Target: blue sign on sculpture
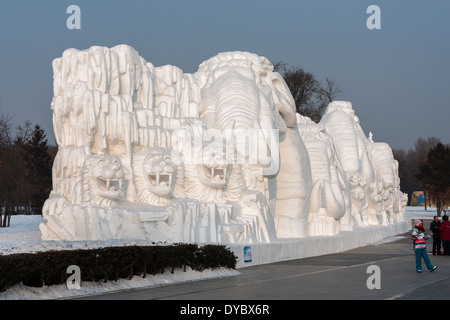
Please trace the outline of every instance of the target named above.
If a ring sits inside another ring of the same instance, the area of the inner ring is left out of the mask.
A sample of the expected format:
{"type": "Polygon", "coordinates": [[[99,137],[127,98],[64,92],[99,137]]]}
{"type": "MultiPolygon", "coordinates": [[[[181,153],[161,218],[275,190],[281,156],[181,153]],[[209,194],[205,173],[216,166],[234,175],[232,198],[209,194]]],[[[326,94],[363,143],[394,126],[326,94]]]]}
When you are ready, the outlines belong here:
{"type": "Polygon", "coordinates": [[[245,246],[244,249],[244,261],[245,263],[252,262],[251,246],[245,246]]]}

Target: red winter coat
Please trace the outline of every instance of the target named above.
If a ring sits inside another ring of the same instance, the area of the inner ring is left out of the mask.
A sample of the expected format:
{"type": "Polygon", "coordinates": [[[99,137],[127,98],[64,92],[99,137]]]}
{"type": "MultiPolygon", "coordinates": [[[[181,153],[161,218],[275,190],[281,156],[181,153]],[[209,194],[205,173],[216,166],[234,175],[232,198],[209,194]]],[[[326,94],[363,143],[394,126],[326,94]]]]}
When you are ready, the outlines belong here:
{"type": "Polygon", "coordinates": [[[440,239],[443,241],[450,241],[450,221],[447,220],[447,221],[444,220],[439,228],[440,234],[440,239]]]}

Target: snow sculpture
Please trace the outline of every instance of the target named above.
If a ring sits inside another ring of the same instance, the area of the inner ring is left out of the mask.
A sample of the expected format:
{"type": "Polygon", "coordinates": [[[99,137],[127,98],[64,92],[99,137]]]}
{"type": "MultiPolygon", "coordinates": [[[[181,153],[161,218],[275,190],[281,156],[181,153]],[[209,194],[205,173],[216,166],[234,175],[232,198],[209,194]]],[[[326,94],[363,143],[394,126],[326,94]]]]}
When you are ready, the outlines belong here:
{"type": "Polygon", "coordinates": [[[346,214],[346,205],[345,192],[345,177],[337,156],[332,138],[327,133],[324,127],[313,122],[308,118],[302,118],[305,119],[298,124],[300,134],[304,142],[309,155],[311,165],[312,177],[311,202],[309,210],[309,217],[308,234],[313,236],[318,235],[335,235],[340,233],[340,219],[346,214]]]}
{"type": "Polygon", "coordinates": [[[231,120],[235,120],[234,131],[237,150],[245,179],[246,189],[260,191],[266,198],[274,214],[277,236],[283,238],[307,236],[307,218],[309,203],[310,175],[309,163],[306,150],[296,129],[295,103],[287,86],[279,73],[273,71],[273,66],[266,58],[244,52],[229,52],[220,54],[202,63],[196,76],[200,78],[201,88],[201,101],[200,118],[208,128],[216,128],[222,131],[231,120]],[[257,140],[252,144],[244,138],[254,139],[256,134],[257,140]],[[267,149],[267,153],[260,152],[267,149]],[[284,153],[286,157],[279,157],[284,153]]]}
{"type": "Polygon", "coordinates": [[[108,207],[112,206],[114,202],[119,202],[123,201],[125,195],[124,184],[124,171],[120,159],[114,156],[102,155],[91,155],[86,157],[82,169],[81,167],[82,199],[82,203],[102,207],[108,207]]]}
{"type": "MultiPolygon", "coordinates": [[[[225,151],[212,144],[202,147],[199,163],[192,164],[192,155],[184,150],[177,150],[176,134],[185,129],[192,130],[202,118],[207,102],[205,86],[208,78],[218,87],[222,86],[227,93],[241,89],[256,94],[259,100],[263,91],[270,96],[272,88],[267,87],[266,91],[257,89],[258,80],[254,77],[231,87],[226,83],[231,76],[227,75],[218,80],[209,71],[216,59],[205,62],[196,75],[186,75],[179,68],[172,66],[155,67],[146,61],[130,46],[121,45],[111,48],[95,47],[85,50],[67,49],[62,57],[54,60],[54,95],[52,103],[54,128],[59,150],[54,166],[54,188],[44,207],[45,223],[41,224],[43,239],[89,239],[140,238],[162,241],[245,242],[267,242],[276,239],[273,212],[267,201],[264,188],[252,189],[246,186],[241,163],[237,163],[236,157],[216,158],[225,151]],[[101,162],[107,159],[114,164],[117,176],[106,177],[101,162]],[[177,160],[170,158],[178,154],[177,160]]],[[[228,60],[254,66],[256,72],[267,73],[272,66],[266,59],[252,54],[235,52],[228,55],[228,60]]],[[[278,112],[274,103],[253,105],[253,111],[261,115],[255,123],[270,124],[270,128],[284,128],[284,123],[279,115],[276,124],[270,121],[278,112]]],[[[196,139],[204,140],[206,126],[201,122],[200,130],[191,136],[188,149],[196,148],[196,139]]],[[[226,122],[205,121],[212,129],[225,130],[226,122]]],[[[232,115],[239,127],[245,118],[232,115]]],[[[226,105],[222,115],[219,111],[217,119],[226,119],[226,105]]],[[[276,149],[269,154],[278,159],[280,152],[276,149]]],[[[278,161],[267,166],[276,168],[272,174],[276,174],[278,161]]]]}
{"type": "Polygon", "coordinates": [[[380,183],[383,189],[384,210],[386,214],[384,224],[394,223],[403,220],[401,207],[401,199],[400,182],[398,176],[398,162],[394,159],[392,151],[389,145],[385,143],[375,143],[372,141],[371,149],[371,153],[376,174],[380,179],[380,183]]]}
{"type": "Polygon", "coordinates": [[[276,193],[275,220],[277,228],[277,236],[280,238],[300,238],[308,236],[308,217],[310,202],[312,182],[310,159],[305,145],[298,131],[297,125],[293,125],[292,127],[288,127],[284,140],[280,144],[280,153],[281,155],[279,172],[275,179],[274,193],[276,193]]]}
{"type": "MultiPolygon", "coordinates": [[[[369,225],[387,225],[394,222],[395,214],[390,212],[396,211],[399,206],[401,196],[399,192],[393,190],[394,183],[399,190],[398,173],[395,169],[397,165],[387,144],[383,143],[374,143],[371,133],[367,139],[359,123],[359,119],[355,116],[350,102],[342,101],[333,101],[328,107],[320,122],[327,130],[333,136],[342,166],[348,177],[351,186],[352,202],[352,215],[355,224],[360,226],[369,225]]],[[[403,208],[397,212],[400,217],[403,208]]]]}
{"type": "Polygon", "coordinates": [[[343,169],[353,182],[351,184],[354,189],[352,192],[352,198],[356,201],[352,208],[352,213],[354,220],[357,225],[362,225],[365,220],[365,216],[369,213],[371,206],[376,206],[376,203],[381,201],[376,197],[376,183],[375,174],[371,160],[368,147],[368,141],[363,132],[359,124],[359,119],[355,115],[350,102],[344,101],[332,101],[328,106],[322,118],[319,123],[324,126],[329,134],[333,137],[338,155],[342,165],[343,169]],[[361,197],[361,188],[364,188],[364,198],[361,197]]]}
{"type": "Polygon", "coordinates": [[[341,231],[372,224],[390,224],[403,220],[404,195],[399,191],[398,168],[390,149],[365,137],[349,102],[336,101],[330,104],[321,122],[316,124],[296,113],[294,100],[284,80],[267,59],[247,52],[231,52],[221,53],[203,62],[195,74],[186,74],[179,68],[169,65],[157,67],[146,61],[130,46],[121,45],[111,48],[95,46],[86,50],[68,49],[52,63],[54,75],[52,104],[54,132],[59,148],[53,166],[53,189],[43,208],[44,223],[40,225],[43,240],[70,240],[145,239],[153,241],[221,243],[250,243],[273,242],[280,238],[296,238],[325,235],[336,235],[341,231]]]}
{"type": "Polygon", "coordinates": [[[346,174],[349,178],[350,189],[351,195],[352,213],[352,217],[355,225],[360,226],[365,226],[369,225],[368,220],[369,219],[368,212],[368,204],[366,196],[366,182],[365,178],[358,173],[354,174],[346,174]]]}
{"type": "Polygon", "coordinates": [[[140,202],[154,206],[162,206],[168,204],[172,198],[184,198],[184,180],[183,167],[175,164],[170,157],[172,153],[170,149],[162,147],[155,147],[153,148],[141,148],[134,152],[133,157],[133,168],[136,191],[140,202]]]}

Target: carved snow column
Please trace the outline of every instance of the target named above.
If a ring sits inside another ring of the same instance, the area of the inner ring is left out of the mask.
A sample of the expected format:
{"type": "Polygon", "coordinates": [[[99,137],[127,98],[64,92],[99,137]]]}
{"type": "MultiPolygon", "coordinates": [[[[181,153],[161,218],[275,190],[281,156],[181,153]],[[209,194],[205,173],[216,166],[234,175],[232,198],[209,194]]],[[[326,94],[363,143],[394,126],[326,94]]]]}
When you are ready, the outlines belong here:
{"type": "MultiPolygon", "coordinates": [[[[53,60],[54,82],[54,95],[51,105],[55,135],[59,148],[53,167],[53,189],[50,197],[44,205],[44,216],[48,223],[40,225],[44,238],[83,239],[97,239],[102,237],[98,219],[118,203],[123,201],[131,174],[131,159],[123,156],[132,151],[132,144],[137,142],[137,127],[133,113],[134,103],[140,105],[140,85],[142,81],[139,55],[129,46],[118,46],[111,49],[96,46],[86,50],[67,49],[60,58],[53,60]],[[121,156],[127,167],[124,172],[121,156]]],[[[108,234],[113,237],[118,235],[108,234]]]]}
{"type": "Polygon", "coordinates": [[[309,219],[308,234],[312,236],[335,235],[340,233],[340,219],[344,217],[346,210],[345,187],[345,177],[340,176],[339,166],[332,138],[327,133],[324,127],[311,121],[307,122],[303,123],[299,123],[299,131],[302,138],[308,151],[311,164],[312,180],[311,202],[309,212],[309,219]]]}
{"type": "Polygon", "coordinates": [[[295,102],[288,87],[279,73],[273,72],[271,76],[273,92],[273,98],[278,111],[286,126],[286,133],[280,136],[280,169],[276,178],[276,186],[277,190],[276,195],[275,220],[277,228],[277,233],[280,238],[298,238],[307,237],[308,233],[308,219],[312,182],[311,166],[309,156],[305,145],[299,133],[297,125],[297,114],[295,112],[295,102]]]}
{"type": "Polygon", "coordinates": [[[384,209],[387,215],[386,222],[390,224],[400,221],[399,216],[401,213],[401,194],[399,185],[398,170],[398,162],[394,159],[392,151],[388,144],[379,142],[377,143],[372,143],[371,148],[371,152],[377,177],[379,177],[383,184],[383,189],[384,209]]]}
{"type": "Polygon", "coordinates": [[[222,131],[231,120],[235,121],[234,131],[238,160],[242,165],[246,183],[245,197],[258,191],[264,196],[271,209],[270,213],[275,214],[275,223],[278,237],[307,237],[307,216],[308,212],[310,184],[305,186],[303,169],[309,172],[309,165],[306,150],[296,129],[295,104],[287,86],[279,73],[273,71],[273,67],[266,58],[244,52],[230,52],[218,55],[202,63],[196,76],[200,79],[202,98],[201,118],[208,128],[217,128],[222,131]]]}
{"type": "MultiPolygon", "coordinates": [[[[261,110],[268,107],[263,105],[265,98],[260,88],[261,84],[260,73],[264,71],[265,59],[248,53],[234,52],[220,54],[202,63],[195,75],[201,85],[201,101],[200,118],[205,125],[208,131],[216,129],[226,136],[226,131],[232,132],[224,142],[228,149],[234,152],[236,156],[229,157],[233,171],[239,170],[241,173],[242,185],[238,200],[240,205],[235,207],[235,216],[241,219],[246,216],[253,217],[259,221],[259,225],[266,231],[266,239],[270,241],[276,238],[271,210],[259,210],[268,207],[268,182],[264,175],[259,156],[255,151],[261,145],[267,149],[267,131],[263,132],[262,127],[268,130],[273,129],[273,124],[268,120],[267,111],[261,110]],[[255,146],[252,138],[259,138],[255,146]],[[259,193],[263,194],[262,198],[255,195],[259,193]],[[256,160],[251,163],[251,159],[256,160]]],[[[229,181],[226,188],[232,190],[236,188],[236,179],[229,181]]],[[[266,166],[274,163],[270,157],[266,166]]],[[[274,157],[279,157],[277,152],[274,157]]]]}
{"type": "Polygon", "coordinates": [[[376,187],[374,171],[369,152],[367,148],[368,142],[359,124],[359,120],[354,114],[351,103],[346,101],[332,101],[328,106],[319,124],[324,126],[333,139],[340,162],[349,182],[351,186],[351,194],[353,223],[357,226],[361,226],[369,224],[369,206],[375,207],[381,200],[376,197],[376,187]]]}

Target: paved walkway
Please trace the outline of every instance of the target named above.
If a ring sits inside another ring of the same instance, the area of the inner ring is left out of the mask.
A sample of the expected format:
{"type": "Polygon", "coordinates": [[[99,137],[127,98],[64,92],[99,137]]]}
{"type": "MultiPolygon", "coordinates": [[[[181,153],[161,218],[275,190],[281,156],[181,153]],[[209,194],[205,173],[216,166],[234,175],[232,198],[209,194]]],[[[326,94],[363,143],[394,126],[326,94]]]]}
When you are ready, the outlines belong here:
{"type": "MultiPolygon", "coordinates": [[[[238,269],[240,274],[236,276],[169,285],[155,288],[140,289],[86,297],[82,299],[127,300],[229,300],[235,301],[250,300],[334,300],[371,300],[418,299],[426,300],[439,299],[450,299],[450,256],[430,256],[431,262],[439,267],[431,273],[425,269],[422,273],[416,273],[414,255],[409,233],[392,237],[395,241],[358,248],[345,252],[238,269]],[[368,284],[378,284],[379,288],[368,289],[368,284]],[[371,266],[376,266],[377,272],[372,271],[371,266]]],[[[427,243],[429,251],[432,244],[431,238],[427,243]]]]}

